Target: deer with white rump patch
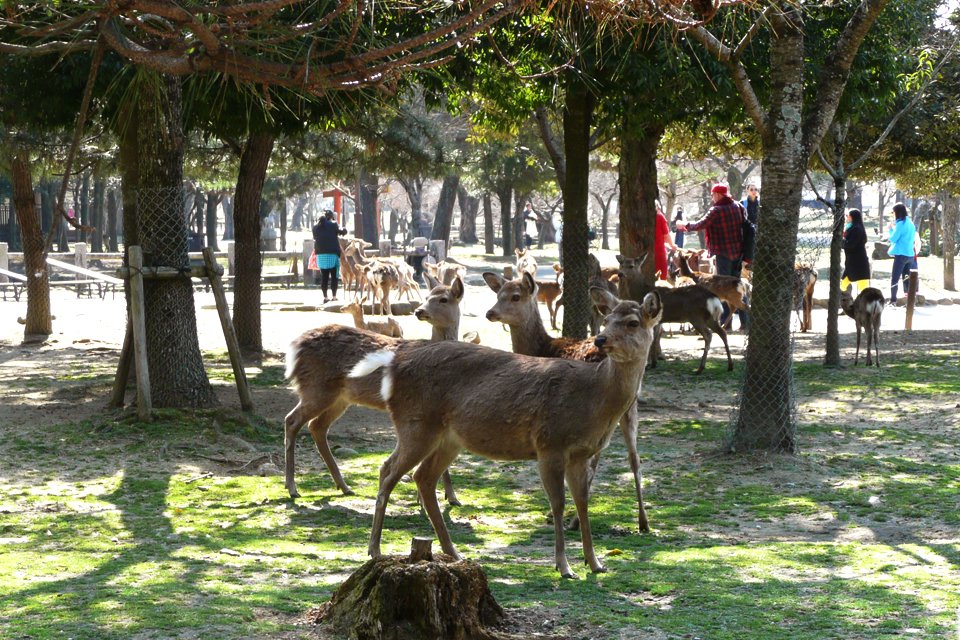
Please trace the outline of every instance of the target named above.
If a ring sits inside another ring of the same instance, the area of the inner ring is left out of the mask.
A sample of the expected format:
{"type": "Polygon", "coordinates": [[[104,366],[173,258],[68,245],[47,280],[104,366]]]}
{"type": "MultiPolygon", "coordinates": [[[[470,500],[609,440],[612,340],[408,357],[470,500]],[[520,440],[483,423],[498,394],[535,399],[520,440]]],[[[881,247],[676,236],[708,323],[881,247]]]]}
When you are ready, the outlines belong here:
{"type": "Polygon", "coordinates": [[[857,342],[855,360],[855,367],[858,363],[861,340],[861,329],[865,329],[867,354],[866,365],[872,366],[871,351],[871,343],[876,351],[876,366],[880,368],[878,340],[882,313],[885,301],[883,293],[877,289],[872,287],[864,288],[854,300],[852,296],[852,285],[842,291],[840,304],[845,314],[855,320],[857,334],[857,342]]]}
{"type": "MultiPolygon", "coordinates": [[[[404,344],[417,344],[359,329],[336,325],[330,325],[307,331],[293,341],[287,355],[286,377],[291,381],[299,397],[298,405],[285,417],[285,485],[291,497],[299,497],[295,479],[295,450],[296,438],[303,426],[307,424],[317,449],[338,488],[347,496],[353,493],[344,480],[327,441],[327,433],[335,421],[353,404],[383,410],[387,410],[380,393],[379,375],[361,380],[348,379],[348,372],[369,353],[395,349],[404,344]]],[[[451,286],[436,286],[416,314],[418,318],[433,325],[433,340],[456,339],[460,317],[460,305],[464,292],[463,282],[458,277],[451,286]]],[[[448,502],[459,505],[448,475],[444,474],[444,483],[448,502]]]]}
{"type": "Polygon", "coordinates": [[[588,497],[592,458],[606,447],[619,420],[635,400],[643,376],[646,358],[662,308],[657,293],[646,296],[642,304],[619,300],[607,291],[591,288],[593,303],[611,310],[604,330],[594,341],[607,357],[596,363],[525,356],[457,342],[430,343],[421,347],[372,354],[359,363],[350,375],[364,381],[372,373],[384,368],[382,390],[397,433],[397,447],[382,466],[368,553],[379,557],[384,517],[390,494],[403,475],[419,464],[414,476],[424,507],[445,553],[460,558],[451,540],[436,498],[437,480],[462,449],[498,460],[535,460],[555,520],[555,566],[564,577],[576,577],[566,559],[563,522],[565,478],[579,515],[585,561],[593,572],[606,571],[594,552],[588,512],[588,497]]]}

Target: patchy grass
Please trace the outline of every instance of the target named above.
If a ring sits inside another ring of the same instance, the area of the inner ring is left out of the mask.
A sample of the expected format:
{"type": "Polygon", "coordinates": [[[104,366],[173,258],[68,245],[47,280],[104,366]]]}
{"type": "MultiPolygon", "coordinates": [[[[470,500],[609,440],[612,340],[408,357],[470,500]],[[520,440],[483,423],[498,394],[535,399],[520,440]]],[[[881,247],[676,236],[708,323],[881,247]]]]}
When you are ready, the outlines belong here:
{"type": "MultiPolygon", "coordinates": [[[[646,498],[654,533],[637,535],[635,494],[624,447],[617,436],[602,460],[590,504],[595,543],[610,572],[564,582],[552,567],[553,528],[533,464],[495,463],[464,454],[451,469],[463,507],[445,509],[452,537],[463,554],[484,564],[495,596],[507,609],[552,612],[536,630],[567,638],[862,639],[953,637],[960,600],[960,455],[955,448],[960,424],[945,411],[960,391],[956,351],[940,351],[892,360],[879,371],[864,368],[832,370],[801,361],[795,370],[802,403],[801,453],[794,456],[729,456],[719,453],[731,402],[730,376],[714,358],[703,375],[694,379],[690,362],[667,362],[647,376],[649,395],[638,438],[644,464],[646,498]],[[685,404],[665,404],[662,390],[694,386],[704,405],[692,412],[685,404]],[[860,399],[886,397],[881,421],[860,399]]],[[[349,412],[331,433],[344,474],[357,494],[346,498],[336,490],[306,435],[298,445],[299,500],[288,499],[281,476],[259,477],[237,463],[282,449],[281,413],[261,419],[223,410],[185,412],[162,410],[152,424],[139,424],[128,413],[95,412],[77,420],[44,425],[42,437],[31,424],[0,430],[0,636],[14,638],[315,638],[324,632],[297,624],[306,610],[317,604],[365,560],[379,466],[393,445],[386,415],[349,412]]],[[[410,482],[402,482],[391,497],[384,533],[384,552],[406,553],[412,535],[432,535],[410,482]]],[[[105,396],[110,377],[77,361],[62,365],[65,384],[105,396]]],[[[284,393],[281,364],[268,361],[251,376],[260,396],[284,393]]],[[[16,381],[15,388],[58,392],[29,371],[16,381]]],[[[219,382],[233,382],[228,361],[205,353],[219,382]]],[[[579,533],[568,534],[568,555],[580,567],[579,533]]]]}

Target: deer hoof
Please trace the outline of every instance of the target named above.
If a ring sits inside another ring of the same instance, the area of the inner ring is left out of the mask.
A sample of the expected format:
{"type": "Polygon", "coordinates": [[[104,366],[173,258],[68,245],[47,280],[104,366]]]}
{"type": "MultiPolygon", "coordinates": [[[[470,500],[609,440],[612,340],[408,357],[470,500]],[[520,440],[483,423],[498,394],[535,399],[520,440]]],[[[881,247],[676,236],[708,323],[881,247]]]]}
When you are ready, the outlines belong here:
{"type": "Polygon", "coordinates": [[[580,523],[578,517],[574,515],[571,519],[567,525],[566,528],[567,531],[578,531],[580,528],[580,523]]]}
{"type": "Polygon", "coordinates": [[[594,568],[592,568],[592,572],[595,573],[605,573],[608,571],[606,567],[605,566],[601,564],[594,568]]]}
{"type": "Polygon", "coordinates": [[[561,576],[563,579],[574,580],[578,580],[579,576],[574,572],[568,569],[566,572],[561,572],[561,576]]]}
{"type": "Polygon", "coordinates": [[[342,486],[341,491],[344,496],[351,496],[356,495],[354,491],[348,487],[343,487],[342,486]]]}
{"type": "Polygon", "coordinates": [[[287,490],[291,499],[299,498],[301,496],[300,495],[299,491],[295,488],[291,488],[287,490]]]}
{"type": "Polygon", "coordinates": [[[458,507],[462,506],[462,504],[460,500],[455,497],[451,498],[448,498],[447,501],[449,505],[458,507]]]}

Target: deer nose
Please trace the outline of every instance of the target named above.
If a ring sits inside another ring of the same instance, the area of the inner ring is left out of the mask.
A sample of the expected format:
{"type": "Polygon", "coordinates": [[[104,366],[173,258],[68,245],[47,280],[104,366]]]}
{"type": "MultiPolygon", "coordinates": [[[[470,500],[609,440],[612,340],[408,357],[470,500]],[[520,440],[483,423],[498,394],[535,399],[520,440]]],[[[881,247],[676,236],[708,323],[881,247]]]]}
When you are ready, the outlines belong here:
{"type": "Polygon", "coordinates": [[[594,343],[596,348],[601,348],[606,344],[607,340],[606,336],[600,335],[595,338],[595,339],[594,343]]]}
{"type": "Polygon", "coordinates": [[[490,321],[496,321],[499,319],[499,315],[495,310],[491,309],[486,314],[486,318],[490,321]]]}
{"type": "Polygon", "coordinates": [[[423,309],[417,309],[415,312],[416,319],[423,320],[425,316],[425,313],[423,309]]]}

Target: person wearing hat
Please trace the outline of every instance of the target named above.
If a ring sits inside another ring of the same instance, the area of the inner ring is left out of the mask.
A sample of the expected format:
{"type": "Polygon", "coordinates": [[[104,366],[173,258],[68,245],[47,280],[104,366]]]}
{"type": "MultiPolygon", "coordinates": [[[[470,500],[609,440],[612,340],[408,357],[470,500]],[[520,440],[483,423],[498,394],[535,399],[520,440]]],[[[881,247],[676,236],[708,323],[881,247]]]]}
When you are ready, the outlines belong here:
{"type": "Polygon", "coordinates": [[[676,209],[675,217],[672,222],[675,232],[675,237],[674,241],[676,246],[683,249],[685,234],[677,228],[678,225],[683,223],[683,210],[682,206],[677,206],[676,209]]]}
{"type": "MultiPolygon", "coordinates": [[[[741,277],[743,246],[743,225],[746,218],[746,213],[742,205],[731,198],[726,185],[716,184],[710,189],[713,205],[702,219],[691,224],[678,223],[677,229],[686,232],[705,230],[707,238],[707,248],[710,254],[716,257],[717,274],[741,277]]],[[[740,315],[742,328],[746,326],[746,316],[740,315]]],[[[729,312],[725,304],[724,321],[729,312]]]]}

